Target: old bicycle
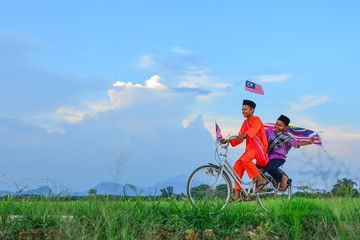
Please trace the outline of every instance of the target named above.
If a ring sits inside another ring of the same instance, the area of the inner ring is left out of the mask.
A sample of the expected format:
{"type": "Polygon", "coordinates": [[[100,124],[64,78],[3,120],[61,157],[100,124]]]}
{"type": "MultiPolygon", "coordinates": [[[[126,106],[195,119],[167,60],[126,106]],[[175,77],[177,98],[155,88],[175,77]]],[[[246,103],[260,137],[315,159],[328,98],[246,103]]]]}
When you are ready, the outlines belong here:
{"type": "MultiPolygon", "coordinates": [[[[222,144],[219,140],[216,143],[215,158],[218,164],[214,164],[210,163],[199,167],[192,172],[188,180],[186,189],[187,191],[187,195],[192,205],[196,207],[202,204],[212,205],[216,206],[220,209],[224,209],[233,200],[232,197],[233,190],[231,178],[241,187],[241,197],[239,201],[252,201],[256,199],[258,203],[265,211],[269,211],[269,206],[273,203],[275,199],[284,198],[290,201],[292,192],[291,179],[281,170],[280,170],[284,175],[288,177],[288,185],[285,191],[280,191],[277,186],[272,183],[270,175],[267,174],[265,168],[257,167],[260,173],[266,180],[266,185],[259,191],[255,193],[256,185],[256,178],[251,179],[249,182],[242,181],[227,160],[229,143],[222,144]]],[[[230,137],[229,140],[238,138],[236,135],[230,137]]]]}

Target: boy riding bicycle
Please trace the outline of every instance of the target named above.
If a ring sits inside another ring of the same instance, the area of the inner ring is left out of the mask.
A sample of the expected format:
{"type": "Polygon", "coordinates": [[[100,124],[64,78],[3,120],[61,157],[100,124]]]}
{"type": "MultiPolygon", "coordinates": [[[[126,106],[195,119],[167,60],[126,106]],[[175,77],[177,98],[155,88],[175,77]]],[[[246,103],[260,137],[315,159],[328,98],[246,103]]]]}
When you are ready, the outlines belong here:
{"type": "Polygon", "coordinates": [[[309,145],[313,143],[315,139],[314,137],[311,137],[309,141],[299,141],[295,139],[290,135],[286,133],[290,120],[287,116],[281,115],[278,119],[275,125],[275,130],[271,129],[265,129],[266,136],[268,143],[268,152],[269,162],[266,167],[267,172],[272,176],[274,185],[276,188],[279,182],[280,184],[279,190],[284,191],[286,190],[288,178],[281,173],[278,168],[284,164],[286,160],[287,154],[292,147],[298,148],[301,146],[309,145]]]}
{"type": "MultiPolygon", "coordinates": [[[[245,169],[250,179],[257,178],[256,192],[262,189],[266,185],[267,181],[263,178],[255,165],[252,161],[256,158],[258,165],[265,167],[268,162],[267,150],[268,144],[267,142],[263,124],[259,117],[253,115],[256,105],[253,101],[247,100],[243,100],[242,113],[246,119],[243,123],[241,128],[238,134],[237,140],[230,140],[230,142],[233,147],[243,142],[246,137],[246,147],[245,152],[235,163],[233,168],[240,178],[242,179],[245,169]]],[[[241,187],[235,182],[235,200],[241,199],[240,198],[241,187]]],[[[229,142],[229,140],[224,139],[220,142],[225,143],[229,142]]]]}

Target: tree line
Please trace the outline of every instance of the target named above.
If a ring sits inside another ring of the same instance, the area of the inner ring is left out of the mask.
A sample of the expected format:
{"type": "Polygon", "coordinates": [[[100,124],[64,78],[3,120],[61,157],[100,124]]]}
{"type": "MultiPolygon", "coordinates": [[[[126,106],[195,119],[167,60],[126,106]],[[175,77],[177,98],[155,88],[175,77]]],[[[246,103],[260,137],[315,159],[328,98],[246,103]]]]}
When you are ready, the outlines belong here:
{"type": "MultiPolygon", "coordinates": [[[[141,196],[140,194],[135,196],[129,196],[125,194],[115,195],[98,195],[96,189],[90,189],[88,192],[89,196],[52,196],[30,195],[6,195],[0,196],[0,200],[19,200],[29,198],[33,200],[41,200],[47,197],[51,197],[51,200],[74,201],[83,199],[94,198],[103,198],[109,200],[129,200],[137,198],[141,198],[145,200],[149,199],[156,200],[162,199],[173,200],[179,200],[186,199],[186,195],[183,193],[179,194],[175,194],[173,186],[168,186],[160,190],[161,195],[147,196],[141,196]]],[[[293,191],[293,196],[306,197],[360,197],[360,190],[357,183],[350,179],[344,178],[342,179],[337,179],[337,182],[333,185],[331,190],[327,191],[322,189],[315,189],[305,185],[303,186],[297,187],[297,191],[293,191]]],[[[217,186],[218,189],[227,186],[217,186]]],[[[191,189],[195,191],[197,189],[191,189]]]]}

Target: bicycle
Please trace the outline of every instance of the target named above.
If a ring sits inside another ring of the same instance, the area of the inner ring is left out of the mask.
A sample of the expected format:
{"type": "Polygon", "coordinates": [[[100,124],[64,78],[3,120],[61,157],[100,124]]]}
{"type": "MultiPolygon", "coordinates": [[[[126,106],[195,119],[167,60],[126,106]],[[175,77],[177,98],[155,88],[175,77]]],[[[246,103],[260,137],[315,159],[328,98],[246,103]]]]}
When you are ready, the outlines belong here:
{"type": "MultiPolygon", "coordinates": [[[[291,179],[287,176],[285,172],[279,169],[284,175],[288,177],[287,187],[284,191],[280,191],[277,186],[272,183],[272,178],[267,174],[266,169],[256,165],[262,177],[266,179],[266,185],[259,191],[255,193],[256,185],[256,178],[251,179],[250,182],[246,182],[240,179],[240,178],[228,161],[227,158],[229,142],[223,144],[218,139],[216,142],[215,159],[219,165],[210,163],[199,167],[192,172],[188,180],[186,189],[187,191],[187,195],[192,205],[196,207],[202,204],[212,205],[217,208],[222,209],[226,208],[231,201],[233,192],[232,183],[229,176],[241,187],[241,196],[239,201],[252,201],[256,199],[261,208],[268,212],[274,199],[283,198],[290,200],[292,192],[291,179]],[[223,149],[225,153],[218,153],[219,146],[223,149]],[[249,186],[246,189],[245,186],[249,186]]],[[[237,138],[237,136],[230,136],[229,140],[237,138]]]]}

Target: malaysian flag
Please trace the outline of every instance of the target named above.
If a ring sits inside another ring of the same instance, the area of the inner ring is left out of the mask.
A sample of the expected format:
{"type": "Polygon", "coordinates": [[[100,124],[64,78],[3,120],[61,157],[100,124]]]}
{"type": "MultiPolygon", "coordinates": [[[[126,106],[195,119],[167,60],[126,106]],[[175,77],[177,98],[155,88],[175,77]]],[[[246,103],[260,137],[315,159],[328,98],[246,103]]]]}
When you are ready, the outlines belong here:
{"type": "Polygon", "coordinates": [[[259,94],[264,95],[264,92],[262,88],[259,84],[256,84],[250,81],[246,80],[245,89],[245,90],[255,93],[259,94]]]}
{"type": "MultiPolygon", "coordinates": [[[[314,136],[315,139],[314,144],[319,146],[323,148],[324,151],[326,151],[324,147],[322,146],[322,142],[319,134],[316,132],[308,129],[296,127],[294,126],[288,126],[288,128],[286,132],[297,140],[300,141],[309,141],[310,137],[314,136]]],[[[264,123],[264,128],[267,129],[271,129],[275,130],[275,124],[273,123],[264,123]]]]}
{"type": "Polygon", "coordinates": [[[215,122],[216,132],[216,136],[217,140],[219,140],[223,139],[221,132],[221,130],[216,121],[215,122]]]}

